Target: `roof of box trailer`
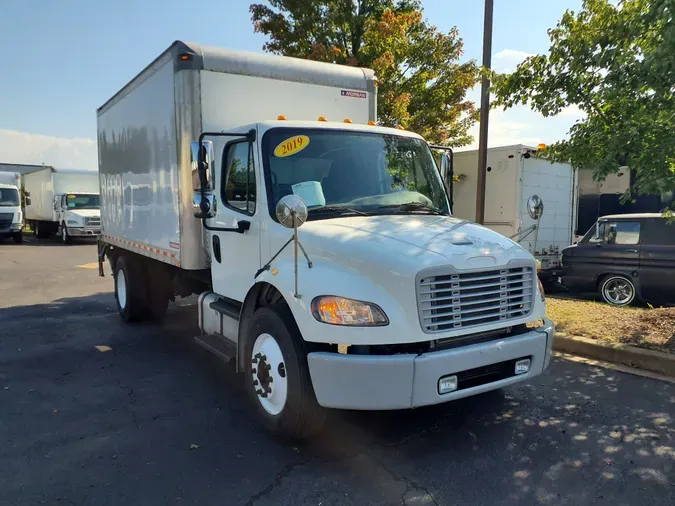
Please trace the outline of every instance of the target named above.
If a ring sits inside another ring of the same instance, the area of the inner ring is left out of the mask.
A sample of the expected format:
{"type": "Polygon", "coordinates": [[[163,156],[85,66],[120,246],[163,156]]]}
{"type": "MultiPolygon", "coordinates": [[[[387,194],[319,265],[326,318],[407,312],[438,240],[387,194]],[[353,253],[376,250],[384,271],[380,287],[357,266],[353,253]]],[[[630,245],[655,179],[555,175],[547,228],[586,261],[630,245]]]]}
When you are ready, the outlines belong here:
{"type": "Polygon", "coordinates": [[[207,46],[179,41],[175,41],[170,47],[161,54],[98,109],[98,113],[142,79],[147,72],[154,71],[155,65],[170,54],[173,58],[175,71],[187,69],[204,70],[274,79],[312,84],[345,88],[349,90],[374,91],[376,78],[372,69],[333,64],[277,55],[264,54],[207,46]],[[186,60],[179,59],[184,55],[186,60]]]}

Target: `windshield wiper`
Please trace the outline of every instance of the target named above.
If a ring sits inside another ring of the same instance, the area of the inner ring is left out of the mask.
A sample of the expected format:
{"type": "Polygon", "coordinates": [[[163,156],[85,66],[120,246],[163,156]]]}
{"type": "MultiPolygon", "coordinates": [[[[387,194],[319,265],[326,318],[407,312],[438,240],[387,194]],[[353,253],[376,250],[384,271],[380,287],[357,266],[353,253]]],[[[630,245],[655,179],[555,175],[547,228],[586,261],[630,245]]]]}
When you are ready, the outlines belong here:
{"type": "Polygon", "coordinates": [[[401,211],[405,212],[414,211],[422,211],[426,212],[430,214],[439,215],[446,215],[448,214],[439,209],[434,207],[430,207],[420,202],[408,202],[410,203],[399,204],[395,204],[379,206],[379,209],[389,209],[401,211]]]}
{"type": "Polygon", "coordinates": [[[364,212],[359,210],[344,206],[340,205],[327,205],[321,207],[313,208],[309,210],[309,214],[318,214],[322,212],[331,213],[351,214],[355,214],[369,217],[370,213],[364,212]]]}

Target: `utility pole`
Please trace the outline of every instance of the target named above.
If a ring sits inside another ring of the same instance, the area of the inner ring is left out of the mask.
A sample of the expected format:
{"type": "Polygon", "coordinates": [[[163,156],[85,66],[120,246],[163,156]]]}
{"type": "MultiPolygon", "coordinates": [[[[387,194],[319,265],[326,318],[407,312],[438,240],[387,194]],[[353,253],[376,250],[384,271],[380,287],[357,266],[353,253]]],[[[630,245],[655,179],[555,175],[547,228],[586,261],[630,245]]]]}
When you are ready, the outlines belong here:
{"type": "MultiPolygon", "coordinates": [[[[476,223],[483,224],[485,220],[485,200],[486,186],[488,130],[490,99],[490,81],[487,75],[483,75],[481,85],[481,100],[479,126],[478,178],[477,183],[476,214],[476,223]]],[[[483,44],[483,59],[482,64],[485,69],[491,69],[492,36],[493,16],[493,0],[485,0],[483,44]]]]}

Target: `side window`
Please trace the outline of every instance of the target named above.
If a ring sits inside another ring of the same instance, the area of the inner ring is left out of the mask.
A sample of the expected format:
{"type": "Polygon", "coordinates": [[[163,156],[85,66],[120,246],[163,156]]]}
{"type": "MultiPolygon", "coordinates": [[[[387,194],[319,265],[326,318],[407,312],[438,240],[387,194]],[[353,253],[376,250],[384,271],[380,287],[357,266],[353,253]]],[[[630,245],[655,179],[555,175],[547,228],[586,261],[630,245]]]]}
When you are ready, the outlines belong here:
{"type": "Polygon", "coordinates": [[[231,143],[227,150],[226,159],[226,175],[223,179],[222,194],[222,199],[225,204],[242,212],[249,214],[254,214],[255,210],[256,193],[255,172],[252,159],[249,161],[250,143],[246,142],[231,143]]]}
{"type": "Polygon", "coordinates": [[[675,222],[670,223],[667,219],[659,218],[646,220],[643,236],[643,244],[647,245],[662,246],[675,246],[675,222]]]}
{"type": "Polygon", "coordinates": [[[606,224],[607,223],[603,221],[592,227],[591,228],[584,237],[581,242],[586,242],[598,244],[603,242],[604,234],[606,224]],[[597,238],[596,235],[596,225],[597,227],[597,238]]]}
{"type": "Polygon", "coordinates": [[[639,244],[641,227],[639,222],[621,222],[607,222],[605,227],[603,236],[605,244],[628,245],[635,245],[639,244]]]}

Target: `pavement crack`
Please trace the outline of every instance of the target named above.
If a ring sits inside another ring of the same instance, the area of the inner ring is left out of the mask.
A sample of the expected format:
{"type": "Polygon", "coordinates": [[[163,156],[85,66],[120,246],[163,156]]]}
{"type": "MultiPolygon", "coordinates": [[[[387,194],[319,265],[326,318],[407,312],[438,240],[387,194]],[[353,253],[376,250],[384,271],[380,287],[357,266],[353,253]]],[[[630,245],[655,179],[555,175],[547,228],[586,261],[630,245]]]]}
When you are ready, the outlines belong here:
{"type": "Polygon", "coordinates": [[[273,481],[258,492],[252,495],[246,502],[246,506],[251,506],[261,499],[268,495],[279,486],[284,479],[292,472],[296,469],[306,464],[312,460],[310,457],[296,462],[290,463],[282,467],[277,473],[273,481]]]}
{"type": "Polygon", "coordinates": [[[141,428],[137,417],[136,408],[136,398],[135,393],[133,387],[128,387],[118,382],[117,386],[127,392],[128,401],[123,408],[131,414],[134,425],[138,428],[141,428]]]}
{"type": "Polygon", "coordinates": [[[379,466],[393,477],[396,481],[400,481],[404,483],[406,487],[400,497],[400,504],[404,505],[408,504],[409,497],[407,497],[411,492],[424,494],[425,498],[425,502],[429,500],[431,504],[438,506],[439,504],[431,492],[427,488],[416,481],[406,476],[395,471],[371,452],[367,452],[367,455],[375,461],[379,466]]]}

